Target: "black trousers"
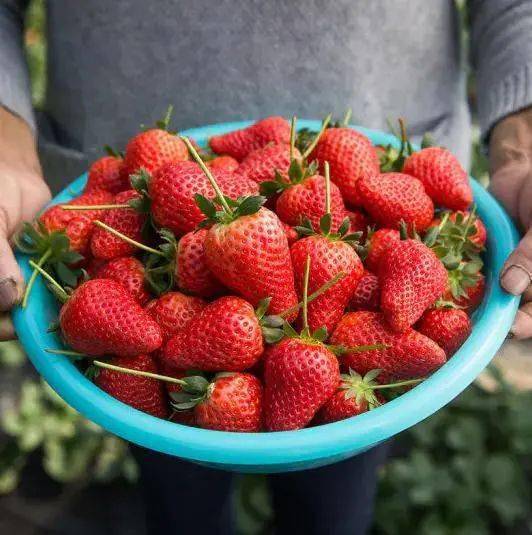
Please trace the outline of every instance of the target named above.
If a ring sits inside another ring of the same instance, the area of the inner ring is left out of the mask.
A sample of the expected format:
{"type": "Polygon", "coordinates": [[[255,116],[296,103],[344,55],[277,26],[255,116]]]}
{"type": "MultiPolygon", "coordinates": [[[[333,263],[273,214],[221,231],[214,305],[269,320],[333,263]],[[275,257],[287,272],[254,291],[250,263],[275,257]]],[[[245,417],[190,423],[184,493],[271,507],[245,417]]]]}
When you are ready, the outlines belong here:
{"type": "MultiPolygon", "coordinates": [[[[385,459],[389,445],[385,444],[352,458],[329,466],[310,470],[270,475],[269,479],[275,513],[275,534],[280,535],[300,533],[307,535],[364,535],[371,525],[378,467],[385,459]]],[[[147,515],[146,522],[148,535],[228,535],[234,533],[234,520],[231,508],[233,477],[232,473],[204,467],[132,445],[131,450],[140,467],[141,475],[140,481],[145,499],[147,515]]]]}

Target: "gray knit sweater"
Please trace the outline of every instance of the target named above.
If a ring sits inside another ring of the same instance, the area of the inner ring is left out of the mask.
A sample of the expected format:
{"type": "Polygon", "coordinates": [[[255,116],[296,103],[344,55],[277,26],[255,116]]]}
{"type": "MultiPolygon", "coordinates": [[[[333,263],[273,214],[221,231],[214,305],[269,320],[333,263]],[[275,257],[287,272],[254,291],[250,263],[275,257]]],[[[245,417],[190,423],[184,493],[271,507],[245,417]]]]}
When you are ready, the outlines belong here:
{"type": "MultiPolygon", "coordinates": [[[[331,111],[340,116],[347,107],[352,107],[354,122],[375,128],[386,129],[386,119],[404,115],[415,135],[430,129],[438,141],[455,151],[465,163],[468,159],[469,121],[465,90],[464,62],[458,13],[450,0],[103,0],[47,0],[48,49],[48,87],[44,111],[38,122],[42,154],[48,177],[56,187],[86,167],[87,158],[94,158],[106,142],[121,148],[142,122],[149,125],[171,103],[175,103],[175,126],[180,129],[209,123],[279,114],[318,118],[331,111]]],[[[479,0],[470,2],[472,64],[478,79],[478,110],[483,134],[505,115],[532,104],[532,2],[528,0],[479,0]]],[[[0,0],[0,103],[35,126],[22,47],[22,23],[26,1],[0,0]]]]}

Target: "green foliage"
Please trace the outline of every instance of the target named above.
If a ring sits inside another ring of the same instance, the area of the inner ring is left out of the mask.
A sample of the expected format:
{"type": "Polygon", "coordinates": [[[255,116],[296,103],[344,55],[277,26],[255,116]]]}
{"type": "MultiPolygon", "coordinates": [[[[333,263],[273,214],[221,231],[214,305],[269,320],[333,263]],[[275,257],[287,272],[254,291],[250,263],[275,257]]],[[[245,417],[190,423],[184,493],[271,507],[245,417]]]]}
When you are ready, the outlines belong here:
{"type": "Polygon", "coordinates": [[[517,525],[525,520],[530,513],[530,479],[532,472],[530,457],[532,450],[532,420],[529,415],[532,404],[532,392],[518,393],[497,375],[498,392],[489,393],[474,385],[468,389],[451,405],[435,414],[402,436],[408,451],[406,456],[392,460],[384,469],[380,485],[375,518],[375,533],[389,535],[408,533],[434,535],[508,533],[514,533],[517,525]]]}

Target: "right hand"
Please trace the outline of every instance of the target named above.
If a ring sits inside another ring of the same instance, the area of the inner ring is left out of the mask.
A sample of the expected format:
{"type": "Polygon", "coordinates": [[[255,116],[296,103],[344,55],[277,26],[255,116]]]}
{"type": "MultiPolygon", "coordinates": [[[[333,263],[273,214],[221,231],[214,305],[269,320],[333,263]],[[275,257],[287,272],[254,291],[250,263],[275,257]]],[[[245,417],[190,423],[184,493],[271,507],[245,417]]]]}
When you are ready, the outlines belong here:
{"type": "Polygon", "coordinates": [[[31,221],[50,198],[50,191],[43,179],[37,154],[35,138],[30,128],[24,121],[0,106],[0,272],[0,341],[14,338],[15,335],[8,311],[20,300],[23,292],[24,282],[10,244],[10,239],[24,221],[31,221]]]}

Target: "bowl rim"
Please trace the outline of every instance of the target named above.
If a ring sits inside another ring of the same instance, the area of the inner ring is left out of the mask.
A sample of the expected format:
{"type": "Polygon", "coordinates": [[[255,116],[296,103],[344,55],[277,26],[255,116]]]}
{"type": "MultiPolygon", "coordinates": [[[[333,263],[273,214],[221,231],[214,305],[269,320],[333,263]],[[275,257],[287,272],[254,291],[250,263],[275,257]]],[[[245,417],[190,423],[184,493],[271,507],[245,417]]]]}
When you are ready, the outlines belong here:
{"type": "MultiPolygon", "coordinates": [[[[253,433],[249,434],[214,431],[185,426],[148,415],[122,403],[101,390],[82,374],[67,357],[47,354],[43,347],[62,348],[59,337],[46,332],[46,319],[42,313],[48,293],[40,277],[34,287],[32,297],[26,309],[17,307],[12,311],[15,328],[27,354],[40,374],[65,401],[89,419],[122,438],[151,449],[195,461],[220,465],[261,466],[286,465],[335,457],[366,449],[421,421],[444,406],[470,384],[489,362],[506,338],[519,304],[519,298],[505,293],[495,281],[506,257],[518,243],[519,235],[512,221],[497,201],[476,181],[471,181],[479,212],[488,230],[488,248],[487,291],[471,336],[452,358],[429,378],[405,394],[368,413],[330,424],[294,431],[253,433]]],[[[182,133],[203,143],[208,137],[249,125],[252,120],[214,124],[182,131],[182,133]]],[[[85,173],[53,199],[51,204],[63,202],[80,193],[86,181],[85,173]]],[[[372,139],[373,144],[399,144],[393,135],[362,127],[352,126],[372,139]]],[[[31,270],[26,255],[17,254],[17,259],[26,278],[31,270]]],[[[319,128],[320,120],[298,120],[298,128],[319,128]]]]}

